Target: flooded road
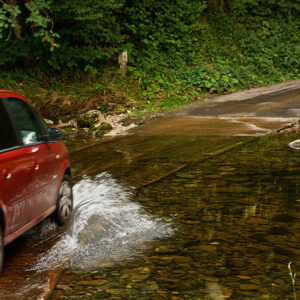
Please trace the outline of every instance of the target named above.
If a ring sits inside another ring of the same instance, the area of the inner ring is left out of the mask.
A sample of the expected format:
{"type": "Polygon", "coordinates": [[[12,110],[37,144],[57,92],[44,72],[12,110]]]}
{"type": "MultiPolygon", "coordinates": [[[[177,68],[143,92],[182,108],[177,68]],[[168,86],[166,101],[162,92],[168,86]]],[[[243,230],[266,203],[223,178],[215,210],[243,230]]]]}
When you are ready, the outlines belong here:
{"type": "MultiPolygon", "coordinates": [[[[135,170],[144,169],[145,174],[150,174],[150,168],[158,169],[157,178],[147,181],[146,176],[134,179],[137,190],[131,201],[140,206],[155,220],[160,220],[161,224],[156,227],[157,239],[153,235],[140,244],[135,244],[128,255],[117,257],[114,264],[106,266],[100,262],[91,265],[85,261],[88,251],[83,254],[83,265],[71,265],[71,269],[65,272],[52,298],[61,300],[65,296],[76,296],[81,298],[164,299],[293,299],[291,280],[289,276],[288,264],[291,260],[295,269],[300,263],[300,228],[299,224],[300,188],[300,152],[287,146],[289,142],[300,137],[300,132],[252,139],[248,137],[228,138],[184,139],[187,147],[182,148],[183,138],[171,138],[174,144],[182,146],[175,149],[168,138],[159,144],[156,140],[150,153],[131,158],[130,166],[123,165],[118,171],[111,167],[111,173],[119,174],[120,181],[133,183],[129,175],[132,164],[135,170]],[[165,143],[169,144],[166,150],[156,152],[155,148],[160,147],[165,143]],[[215,143],[223,145],[219,148],[215,143]]],[[[110,256],[99,246],[99,255],[110,256]]],[[[300,286],[296,279],[296,288],[299,292],[300,286]]],[[[98,155],[94,154],[93,161],[98,155]]]]}
{"type": "MultiPolygon", "coordinates": [[[[234,118],[221,115],[200,117],[195,113],[182,113],[155,121],[134,130],[127,136],[99,140],[83,138],[71,138],[66,142],[71,155],[74,186],[75,208],[72,219],[63,229],[57,229],[50,218],[6,247],[4,273],[1,277],[0,288],[0,299],[43,299],[54,289],[50,299],[275,299],[294,299],[292,283],[287,264],[292,261],[292,269],[299,274],[300,258],[300,227],[299,223],[300,189],[300,152],[297,147],[300,139],[300,131],[276,134],[277,130],[296,121],[295,114],[281,117],[276,112],[266,118],[251,115],[242,117],[241,109],[239,114],[234,110],[234,118]]],[[[284,99],[297,99],[295,108],[300,102],[294,90],[284,99]]],[[[296,276],[295,291],[300,292],[300,281],[296,276]]],[[[278,96],[267,100],[278,102],[278,96]]]]}

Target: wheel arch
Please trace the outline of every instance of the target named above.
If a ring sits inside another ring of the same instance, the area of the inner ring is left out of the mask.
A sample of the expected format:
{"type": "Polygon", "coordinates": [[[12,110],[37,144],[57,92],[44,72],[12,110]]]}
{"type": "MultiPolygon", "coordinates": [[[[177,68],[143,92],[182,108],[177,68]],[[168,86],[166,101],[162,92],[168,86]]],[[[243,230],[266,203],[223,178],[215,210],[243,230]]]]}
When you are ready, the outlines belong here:
{"type": "Polygon", "coordinates": [[[71,168],[69,167],[67,167],[64,173],[65,174],[69,176],[71,179],[71,168]]]}
{"type": "Polygon", "coordinates": [[[62,179],[62,177],[66,174],[70,176],[71,178],[71,171],[70,164],[68,159],[65,159],[62,161],[60,174],[61,178],[60,179],[62,179]]]}
{"type": "Polygon", "coordinates": [[[5,233],[5,226],[6,228],[5,219],[5,215],[3,209],[3,207],[0,207],[0,225],[2,226],[3,234],[5,233]]]}

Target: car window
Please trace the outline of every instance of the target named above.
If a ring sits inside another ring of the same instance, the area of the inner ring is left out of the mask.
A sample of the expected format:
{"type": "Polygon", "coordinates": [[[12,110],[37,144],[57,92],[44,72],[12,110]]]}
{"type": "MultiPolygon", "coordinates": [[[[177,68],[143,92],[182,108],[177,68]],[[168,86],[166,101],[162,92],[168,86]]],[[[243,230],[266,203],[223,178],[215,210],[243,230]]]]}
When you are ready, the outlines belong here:
{"type": "Polygon", "coordinates": [[[13,127],[6,111],[2,101],[0,99],[0,151],[6,149],[13,147],[18,145],[18,141],[13,127]]]}
{"type": "Polygon", "coordinates": [[[21,100],[17,99],[9,99],[8,104],[15,118],[18,128],[20,131],[22,140],[25,145],[39,142],[43,140],[42,136],[42,132],[38,121],[32,110],[28,105],[28,104],[21,100]]]}
{"type": "Polygon", "coordinates": [[[37,119],[38,119],[40,124],[45,132],[48,132],[49,127],[48,126],[42,117],[36,112],[34,114],[37,119]]]}

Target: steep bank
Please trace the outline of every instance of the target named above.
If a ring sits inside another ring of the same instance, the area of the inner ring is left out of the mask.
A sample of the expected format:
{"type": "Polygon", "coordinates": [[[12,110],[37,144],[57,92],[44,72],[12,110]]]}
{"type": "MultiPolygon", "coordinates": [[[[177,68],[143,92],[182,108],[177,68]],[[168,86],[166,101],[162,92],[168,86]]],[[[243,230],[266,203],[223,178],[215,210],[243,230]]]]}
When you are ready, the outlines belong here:
{"type": "MultiPolygon", "coordinates": [[[[217,96],[247,89],[300,78],[300,21],[296,14],[289,17],[283,13],[265,14],[249,11],[244,14],[225,13],[220,11],[210,12],[205,11],[197,17],[191,15],[188,26],[183,20],[184,15],[178,16],[178,20],[169,21],[165,19],[151,27],[148,23],[150,16],[145,15],[142,21],[148,31],[148,42],[142,38],[142,32],[136,32],[131,50],[128,48],[129,61],[127,77],[122,79],[119,70],[117,54],[112,55],[108,61],[100,66],[96,64],[82,70],[81,66],[71,69],[66,65],[61,65],[65,70],[46,69],[38,62],[32,69],[19,63],[13,67],[8,65],[0,73],[0,88],[14,90],[24,95],[33,102],[45,118],[52,120],[54,124],[65,123],[91,110],[98,110],[104,117],[114,115],[127,115],[139,120],[139,116],[169,111],[187,104],[209,100],[217,96]],[[186,30],[186,35],[181,32],[174,35],[179,25],[186,30]],[[150,27],[158,34],[150,33],[150,27]]],[[[49,57],[49,62],[57,54],[56,49],[49,57]]],[[[171,10],[163,13],[167,16],[171,13],[171,10]]]]}

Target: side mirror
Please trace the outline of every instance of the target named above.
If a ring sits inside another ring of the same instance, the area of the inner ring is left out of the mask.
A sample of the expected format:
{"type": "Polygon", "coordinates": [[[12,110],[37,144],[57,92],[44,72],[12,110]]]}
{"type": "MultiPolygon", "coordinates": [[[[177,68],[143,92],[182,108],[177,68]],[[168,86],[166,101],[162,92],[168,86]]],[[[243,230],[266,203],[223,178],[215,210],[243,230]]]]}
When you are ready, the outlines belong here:
{"type": "Polygon", "coordinates": [[[61,129],[60,128],[48,127],[48,141],[51,142],[60,140],[64,139],[64,136],[61,129]]]}

